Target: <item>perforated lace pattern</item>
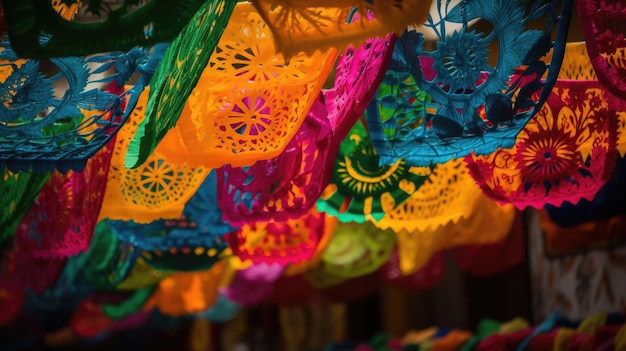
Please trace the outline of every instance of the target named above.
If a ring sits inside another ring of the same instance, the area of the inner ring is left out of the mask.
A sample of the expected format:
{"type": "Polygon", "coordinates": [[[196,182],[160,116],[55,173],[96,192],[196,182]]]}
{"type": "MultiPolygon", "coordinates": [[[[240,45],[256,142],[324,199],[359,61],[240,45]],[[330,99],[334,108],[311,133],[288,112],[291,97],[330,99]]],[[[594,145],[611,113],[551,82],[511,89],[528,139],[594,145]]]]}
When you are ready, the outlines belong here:
{"type": "MultiPolygon", "coordinates": [[[[315,202],[330,179],[331,168],[326,165],[332,164],[333,148],[331,144],[332,132],[329,124],[324,116],[318,117],[319,114],[310,113],[296,135],[278,157],[265,161],[258,161],[249,167],[233,167],[227,164],[216,170],[218,181],[221,186],[217,188],[219,203],[224,212],[224,217],[229,223],[242,225],[249,222],[268,221],[282,221],[302,217],[314,206],[315,202]]],[[[323,109],[321,103],[315,104],[323,109]]]]}
{"type": "Polygon", "coordinates": [[[408,166],[405,160],[399,159],[389,166],[379,166],[379,157],[371,143],[370,138],[363,121],[358,121],[352,129],[349,135],[342,143],[336,160],[331,182],[326,188],[317,202],[317,208],[339,218],[343,222],[352,221],[362,223],[368,218],[379,220],[388,212],[399,206],[418,190],[427,178],[431,170],[408,166]]]}
{"type": "Polygon", "coordinates": [[[307,117],[298,132],[279,156],[268,161],[258,161],[249,167],[233,167],[227,164],[216,170],[220,184],[226,184],[218,189],[220,205],[224,212],[224,218],[234,224],[249,222],[272,220],[278,221],[299,217],[308,212],[330,180],[332,169],[331,158],[335,157],[340,142],[363,112],[367,104],[373,95],[391,55],[391,45],[396,38],[391,34],[384,39],[376,38],[369,39],[358,49],[350,47],[340,56],[335,72],[334,88],[323,91],[316,100],[307,117]]]}
{"type": "MultiPolygon", "coordinates": [[[[146,223],[163,218],[172,219],[180,218],[185,205],[202,183],[210,171],[201,168],[185,165],[186,154],[181,148],[177,159],[164,158],[157,149],[143,165],[135,169],[128,169],[124,167],[124,158],[128,149],[130,141],[136,130],[137,126],[144,117],[145,107],[148,93],[146,89],[141,95],[137,104],[125,126],[119,132],[116,141],[111,162],[105,198],[100,216],[101,219],[106,218],[124,220],[131,220],[141,223],[146,223]]],[[[160,144],[160,148],[176,148],[180,146],[179,141],[174,138],[167,138],[160,144]]]]}
{"type": "Polygon", "coordinates": [[[437,0],[433,14],[419,29],[406,31],[396,44],[394,58],[378,96],[367,109],[367,116],[372,138],[384,164],[391,164],[399,158],[406,159],[409,165],[426,166],[462,157],[472,152],[481,155],[490,154],[499,147],[512,147],[517,134],[544,103],[556,78],[563,54],[571,12],[571,0],[537,0],[528,5],[526,1],[490,0],[468,0],[455,3],[437,0]],[[493,30],[481,33],[471,28],[470,22],[477,19],[488,22],[493,30]],[[548,65],[540,60],[553,46],[555,53],[548,65]],[[436,39],[436,47],[425,45],[425,34],[436,39]],[[524,72],[513,80],[509,79],[516,69],[524,72]],[[540,19],[543,26],[537,29],[531,24],[540,19]],[[497,63],[492,66],[488,58],[497,55],[497,63]],[[540,80],[545,73],[548,79],[540,80]]]}
{"type": "Polygon", "coordinates": [[[125,163],[127,167],[135,168],[144,163],[163,139],[169,130],[175,126],[192,90],[196,84],[229,20],[233,9],[237,2],[230,0],[205,0],[202,5],[165,52],[151,83],[151,91],[145,112],[146,118],[139,124],[136,134],[130,144],[128,152],[125,158],[125,163]]]}
{"type": "Polygon", "coordinates": [[[243,260],[251,260],[253,264],[277,264],[282,267],[292,264],[297,264],[304,260],[308,260],[313,256],[326,229],[325,224],[325,214],[313,210],[299,218],[279,222],[275,221],[251,223],[245,225],[238,231],[227,237],[231,251],[243,260]]]}
{"type": "Polygon", "coordinates": [[[37,198],[18,226],[15,235],[15,244],[18,249],[35,258],[66,258],[88,250],[92,238],[104,197],[113,146],[113,141],[88,160],[84,169],[80,172],[70,171],[65,174],[55,171],[41,190],[37,198]]]}
{"type": "Polygon", "coordinates": [[[302,53],[287,60],[275,51],[270,30],[251,5],[244,3],[238,3],[225,31],[199,81],[191,95],[178,123],[185,146],[195,156],[193,161],[207,167],[219,167],[225,164],[236,166],[251,166],[255,161],[270,159],[279,155],[300,128],[327,78],[337,55],[336,48],[308,55],[302,53]]]}
{"type": "Polygon", "coordinates": [[[177,219],[157,220],[147,223],[137,223],[133,221],[124,221],[114,220],[110,221],[111,228],[119,239],[140,249],[149,251],[160,250],[166,251],[172,248],[192,250],[197,248],[212,247],[215,239],[238,229],[222,221],[222,213],[217,204],[217,186],[215,172],[210,172],[196,192],[185,205],[181,216],[177,219]]]}
{"type": "Polygon", "coordinates": [[[617,127],[620,111],[616,111],[615,99],[608,97],[609,93],[595,80],[575,80],[590,77],[589,60],[584,58],[575,64],[584,48],[580,42],[568,45],[568,58],[562,74],[574,74],[566,80],[559,79],[542,109],[518,135],[516,146],[507,150],[499,150],[488,156],[469,155],[466,159],[470,172],[487,196],[501,203],[511,203],[521,209],[529,206],[540,208],[547,204],[558,206],[565,201],[575,204],[581,199],[591,200],[610,176],[616,157],[617,127]]]}
{"type": "MultiPolygon", "coordinates": [[[[593,85],[596,86],[595,80],[602,84],[598,88],[611,92],[613,91],[597,76],[596,71],[598,67],[590,57],[588,49],[588,42],[569,42],[566,47],[566,52],[558,78],[564,81],[570,80],[577,81],[594,81],[593,85]]],[[[621,98],[613,92],[613,94],[603,93],[601,98],[605,99],[611,113],[615,113],[618,117],[610,117],[617,120],[617,150],[623,158],[626,154],[626,98],[621,98]]],[[[623,61],[626,60],[626,46],[621,50],[616,51],[614,55],[623,61]]],[[[623,65],[626,75],[626,62],[623,65]]]]}
{"type": "Polygon", "coordinates": [[[578,12],[591,62],[598,76],[598,80],[615,96],[624,100],[626,92],[626,6],[621,0],[580,0],[578,4],[578,12]]]}
{"type": "Polygon", "coordinates": [[[367,106],[374,96],[382,80],[391,61],[393,50],[397,37],[391,33],[386,36],[368,39],[359,47],[348,46],[342,53],[336,65],[334,85],[331,89],[323,90],[324,101],[327,107],[328,118],[334,131],[334,139],[338,141],[343,140],[357,120],[362,116],[367,106]]]}
{"type": "Polygon", "coordinates": [[[318,1],[314,3],[304,0],[252,0],[253,4],[271,28],[279,52],[283,52],[287,58],[302,51],[311,53],[317,50],[323,50],[332,46],[343,49],[349,45],[360,45],[368,38],[376,36],[382,36],[394,31],[398,36],[410,25],[423,23],[427,18],[431,1],[414,0],[376,1],[352,0],[330,1],[318,1]]]}
{"type": "Polygon", "coordinates": [[[148,51],[136,47],[127,53],[115,52],[84,57],[51,58],[45,61],[20,59],[12,49],[5,38],[0,43],[2,50],[0,54],[0,128],[0,168],[6,167],[13,171],[23,170],[46,171],[58,170],[64,173],[70,170],[81,171],[89,158],[108,143],[123,125],[134,106],[133,101],[151,75],[149,67],[143,64],[145,58],[149,62],[158,61],[160,50],[155,50],[153,55],[148,58],[148,51]],[[129,86],[125,89],[118,89],[137,72],[141,72],[137,86],[129,86]],[[128,103],[124,103],[124,97],[129,97],[128,103]]]}
{"type": "Polygon", "coordinates": [[[292,276],[301,275],[317,266],[319,263],[330,241],[334,235],[338,221],[336,217],[330,216],[323,213],[325,217],[324,221],[325,225],[324,233],[317,243],[317,246],[314,253],[309,259],[300,261],[299,263],[287,265],[284,271],[284,276],[292,276]]]}
{"type": "Polygon", "coordinates": [[[456,159],[443,164],[436,165],[428,178],[408,200],[385,215],[380,221],[372,221],[376,226],[383,229],[391,228],[396,232],[403,230],[409,231],[434,229],[445,225],[449,222],[456,223],[462,218],[469,216],[474,208],[470,205],[475,203],[478,197],[482,197],[482,192],[468,172],[465,164],[462,159],[456,159]]]}

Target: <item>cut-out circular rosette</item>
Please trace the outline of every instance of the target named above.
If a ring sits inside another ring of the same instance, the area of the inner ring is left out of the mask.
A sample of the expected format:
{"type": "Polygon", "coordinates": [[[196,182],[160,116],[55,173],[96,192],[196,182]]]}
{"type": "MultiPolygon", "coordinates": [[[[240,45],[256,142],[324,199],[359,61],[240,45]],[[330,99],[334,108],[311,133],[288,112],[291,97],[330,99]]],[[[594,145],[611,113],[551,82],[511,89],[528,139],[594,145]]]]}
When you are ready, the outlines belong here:
{"type": "Polygon", "coordinates": [[[185,161],[190,157],[183,149],[179,140],[172,135],[168,135],[159,145],[144,164],[134,169],[127,169],[124,165],[124,159],[129,147],[130,142],[137,129],[138,124],[144,119],[146,102],[149,93],[147,88],[139,97],[137,103],[128,121],[117,134],[109,171],[105,197],[100,214],[100,219],[106,219],[132,221],[139,223],[148,223],[161,219],[177,219],[181,217],[185,205],[196,192],[209,173],[207,169],[187,165],[185,161]],[[175,157],[165,157],[163,150],[174,149],[177,153],[175,157]]]}
{"type": "Polygon", "coordinates": [[[395,41],[395,36],[389,35],[386,39],[376,38],[368,39],[358,50],[350,46],[337,61],[334,88],[323,90],[311,109],[301,127],[280,155],[270,160],[259,161],[248,167],[235,167],[227,165],[217,169],[218,182],[225,185],[218,188],[220,206],[224,212],[224,219],[233,224],[271,220],[279,221],[300,217],[310,210],[330,180],[332,169],[332,161],[336,155],[338,146],[354,123],[361,115],[381,79],[391,54],[390,44],[395,41]]]}
{"type": "Polygon", "coordinates": [[[310,113],[297,134],[278,157],[265,161],[258,161],[249,167],[234,167],[227,165],[215,170],[220,186],[217,190],[220,207],[224,213],[224,219],[233,224],[242,225],[259,221],[285,221],[289,219],[302,217],[314,206],[315,202],[330,179],[331,168],[326,166],[332,162],[334,156],[331,144],[332,132],[325,116],[319,117],[310,113]]]}
{"type": "Polygon", "coordinates": [[[330,184],[326,188],[317,202],[317,209],[337,217],[342,222],[352,222],[362,223],[371,218],[376,221],[381,219],[388,212],[399,206],[411,196],[424,182],[430,173],[430,169],[407,166],[405,159],[399,159],[391,165],[379,166],[379,157],[371,143],[369,135],[363,121],[359,120],[354,126],[345,140],[341,143],[330,184]]]}
{"type": "Polygon", "coordinates": [[[499,147],[512,147],[519,132],[545,101],[558,73],[569,23],[571,12],[571,0],[536,0],[528,7],[526,1],[490,0],[469,0],[457,2],[453,5],[441,0],[437,0],[436,7],[440,16],[433,15],[417,30],[409,30],[397,41],[392,62],[377,96],[367,109],[367,118],[373,141],[383,164],[391,164],[401,157],[410,165],[425,166],[463,157],[473,151],[478,155],[490,154],[499,147]],[[552,47],[556,51],[548,65],[540,60],[552,47]],[[490,30],[483,32],[478,23],[487,23],[490,30]],[[517,70],[523,73],[510,80],[511,75],[517,70]],[[541,80],[545,73],[548,79],[541,80]]]}
{"type": "Polygon", "coordinates": [[[64,172],[71,170],[81,171],[88,159],[109,142],[123,125],[133,108],[136,97],[147,83],[162,53],[161,49],[155,49],[149,59],[147,49],[134,48],[127,53],[115,52],[84,57],[51,58],[45,61],[21,59],[14,53],[5,38],[0,43],[0,87],[2,98],[0,105],[0,168],[7,168],[13,171],[25,170],[46,171],[58,170],[64,172]],[[136,72],[141,74],[137,86],[124,88],[124,83],[134,77],[136,72]]]}
{"type": "Polygon", "coordinates": [[[131,142],[129,151],[125,158],[125,166],[135,168],[146,162],[149,157],[170,130],[174,128],[189,97],[216,47],[237,2],[228,0],[205,0],[202,5],[174,40],[164,54],[163,59],[156,69],[153,80],[150,85],[151,91],[146,108],[146,117],[138,126],[137,133],[131,142]]]}
{"type": "Polygon", "coordinates": [[[318,51],[310,55],[302,53],[287,60],[276,51],[269,28],[249,3],[238,3],[229,22],[198,83],[192,92],[178,121],[179,133],[185,146],[193,156],[193,164],[216,168],[226,164],[237,166],[248,166],[259,160],[267,160],[279,155],[298,131],[319,93],[331,70],[337,55],[337,49],[329,49],[323,52],[318,51]]]}
{"type": "Polygon", "coordinates": [[[201,186],[185,205],[182,215],[176,219],[163,219],[144,224],[131,221],[110,220],[110,225],[120,239],[146,250],[165,250],[180,243],[193,244],[194,238],[203,243],[206,238],[217,238],[238,229],[222,221],[222,213],[217,204],[216,190],[217,186],[215,172],[211,172],[204,180],[201,186]]]}
{"type": "Polygon", "coordinates": [[[568,51],[559,78],[546,103],[539,112],[518,135],[516,145],[509,149],[501,149],[487,156],[468,155],[466,159],[470,173],[487,196],[501,203],[511,203],[521,209],[530,206],[539,209],[546,205],[559,206],[565,201],[575,204],[582,199],[591,200],[610,177],[616,158],[617,125],[620,111],[615,110],[615,101],[596,79],[587,56],[583,56],[586,47],[581,43],[572,43],[567,46],[568,51]]]}
{"type": "Polygon", "coordinates": [[[207,269],[220,259],[220,255],[227,247],[227,242],[220,237],[237,229],[222,221],[222,213],[217,204],[215,172],[212,172],[185,206],[182,216],[175,220],[158,220],[145,224],[140,224],[130,221],[109,220],[109,224],[117,236],[123,241],[131,244],[142,251],[141,256],[149,266],[161,270],[189,271],[207,269]]]}
{"type": "Polygon", "coordinates": [[[590,59],[599,80],[612,94],[622,99],[626,99],[626,4],[620,0],[578,0],[578,13],[590,59]]]}

